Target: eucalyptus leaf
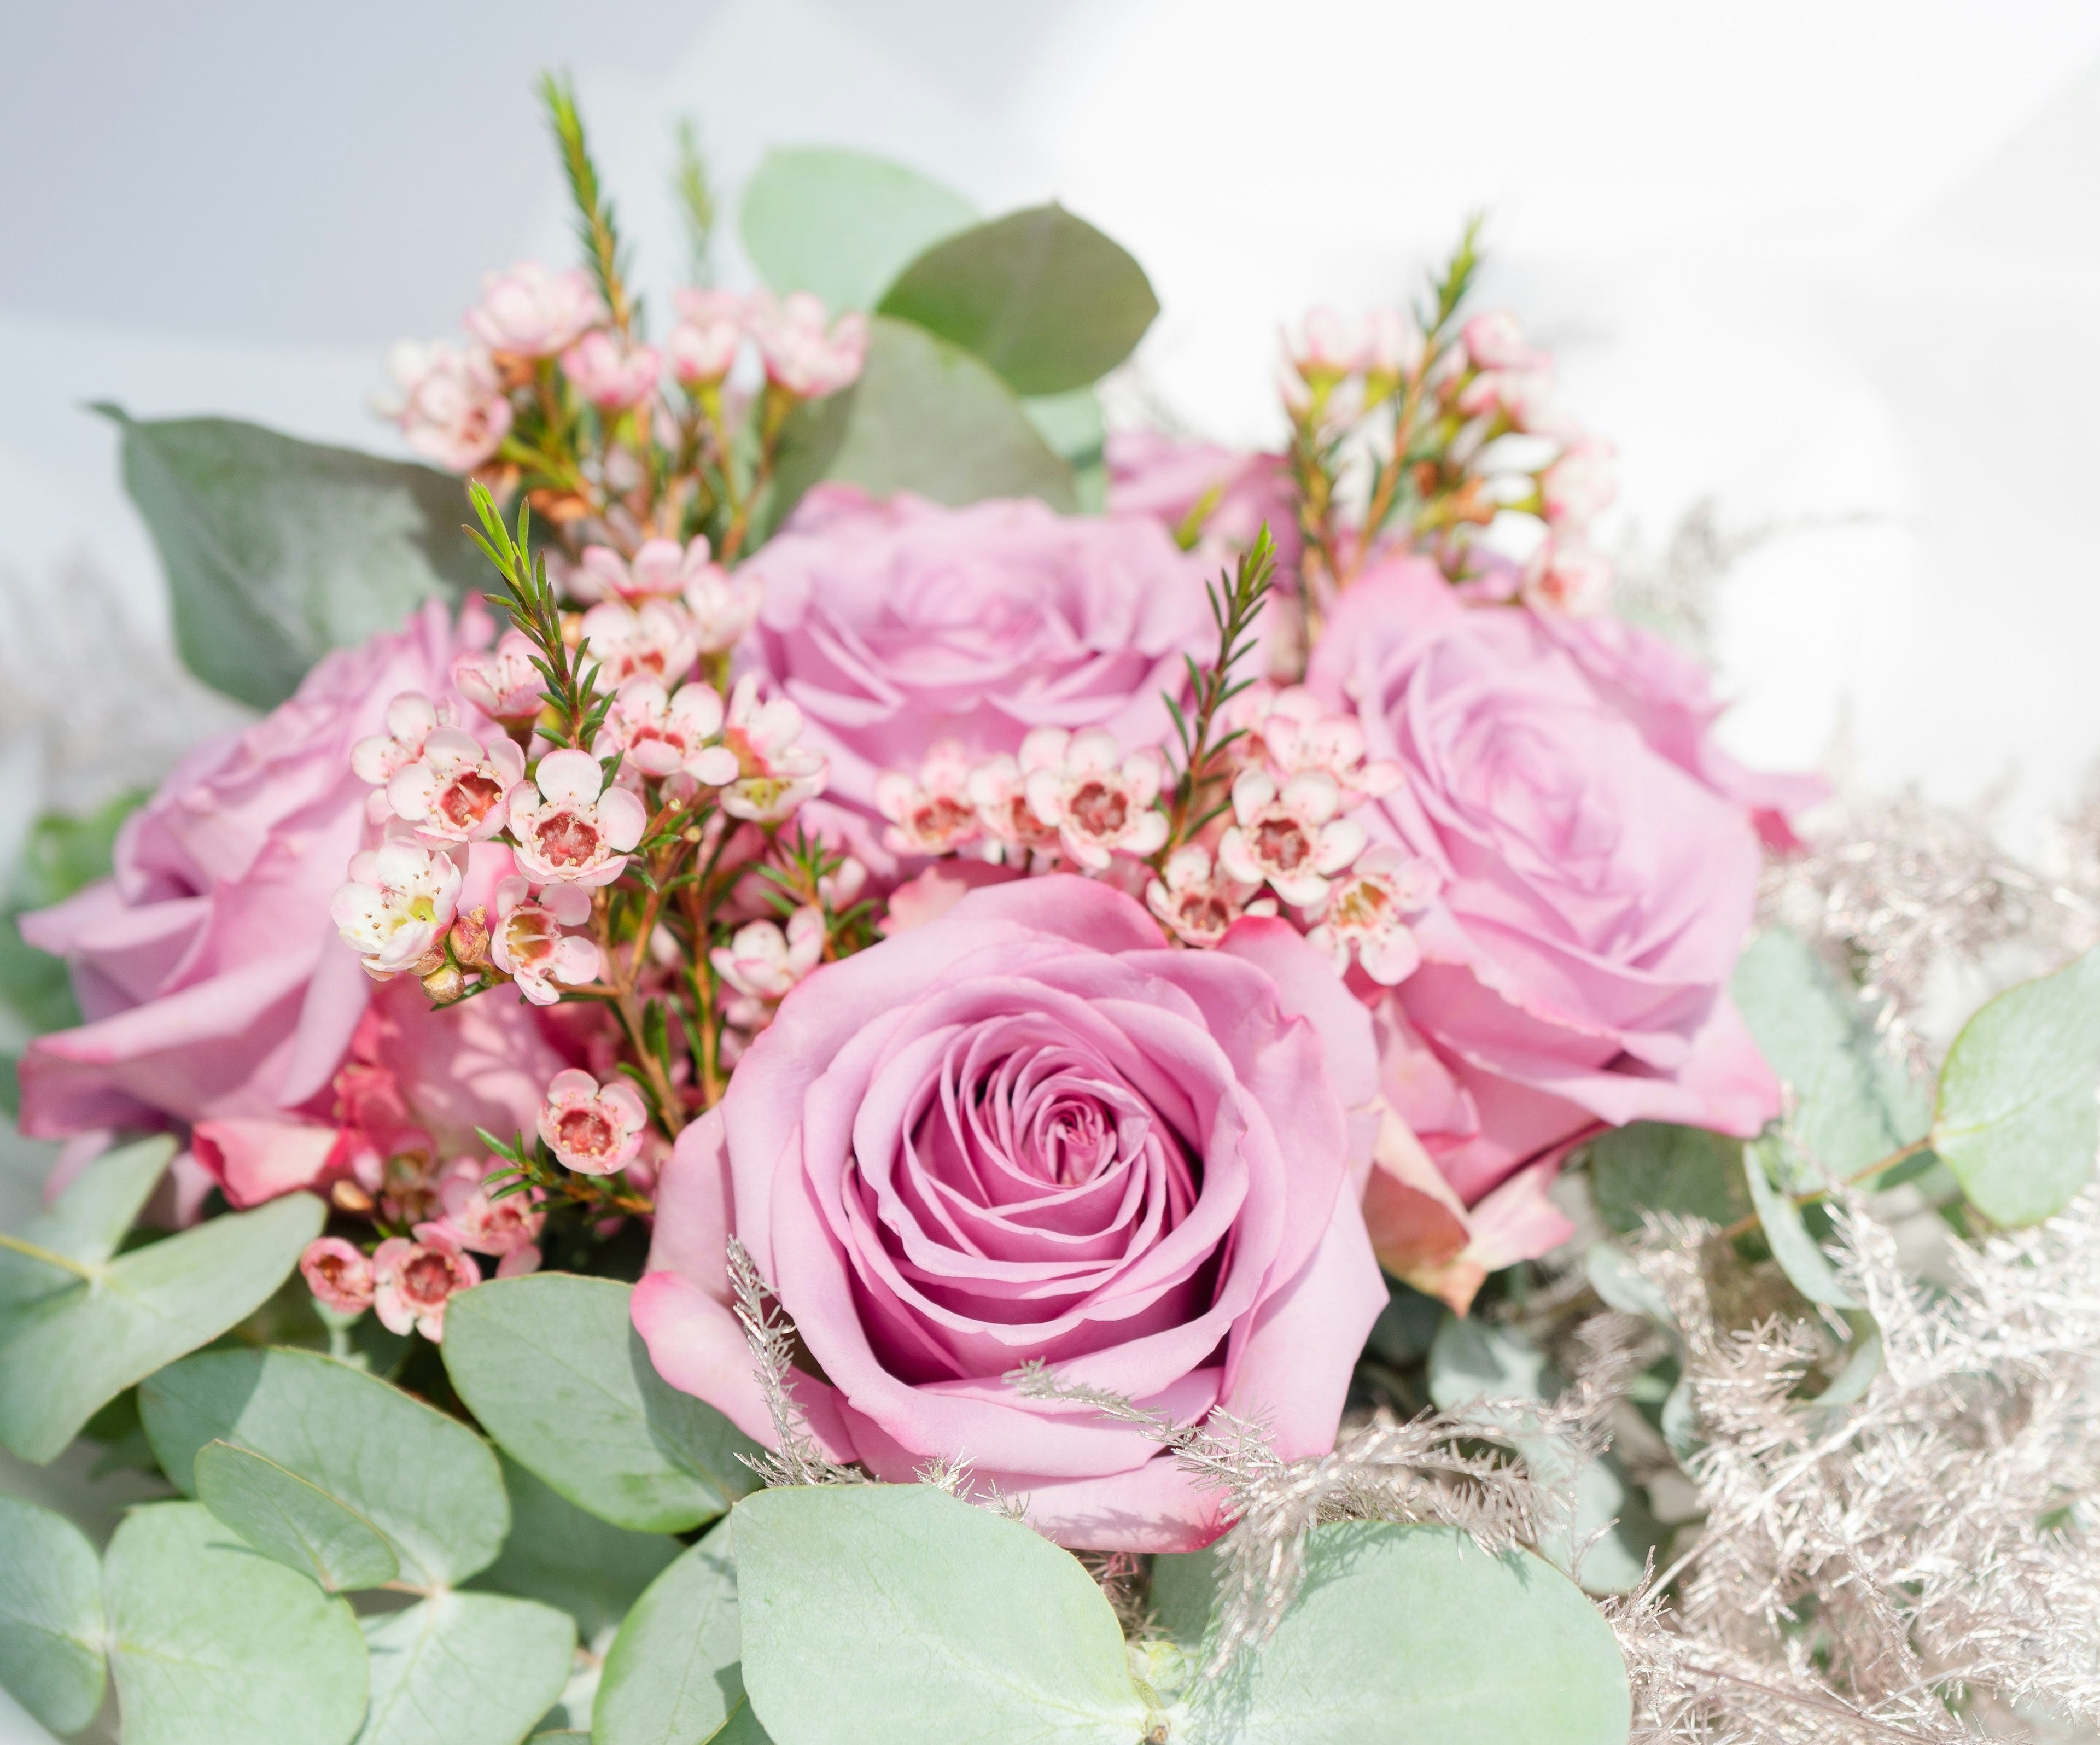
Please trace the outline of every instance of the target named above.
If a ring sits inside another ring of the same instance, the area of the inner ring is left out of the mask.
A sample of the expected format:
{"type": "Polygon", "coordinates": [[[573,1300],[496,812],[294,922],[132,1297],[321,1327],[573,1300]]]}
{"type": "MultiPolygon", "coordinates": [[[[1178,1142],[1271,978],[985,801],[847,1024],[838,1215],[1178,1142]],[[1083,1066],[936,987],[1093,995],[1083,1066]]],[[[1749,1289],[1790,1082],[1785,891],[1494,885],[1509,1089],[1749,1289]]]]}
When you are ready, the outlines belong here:
{"type": "Polygon", "coordinates": [[[56,1456],[99,1408],[121,1390],[227,1330],[263,1303],[293,1269],[305,1244],[319,1233],[326,1210],[319,1198],[304,1193],[285,1196],[251,1211],[215,1218],[187,1231],[90,1267],[58,1291],[0,1311],[0,1440],[21,1458],[41,1463],[56,1456]]]}
{"type": "Polygon", "coordinates": [[[697,1745],[712,1738],[745,1702],[739,1662],[741,1651],[736,1574],[730,1544],[730,1523],[724,1522],[656,1578],[633,1609],[607,1654],[593,1712],[593,1734],[597,1745],[697,1745]]]}
{"type": "Polygon", "coordinates": [[[1478,1403],[1510,1402],[1492,1413],[1538,1483],[1548,1490],[1572,1492],[1574,1506],[1566,1522],[1546,1532],[1538,1548],[1559,1568],[1577,1577],[1585,1589],[1600,1593],[1627,1592],[1637,1585],[1661,1532],[1643,1497],[1611,1457],[1582,1458],[1564,1438],[1544,1432],[1536,1409],[1557,1397],[1564,1381],[1537,1345],[1518,1333],[1453,1315],[1440,1328],[1429,1354],[1428,1381],[1433,1402],[1446,1409],[1478,1403]]]}
{"type": "Polygon", "coordinates": [[[1923,1136],[1932,1118],[1928,1095],[1875,1033],[1859,995],[1840,985],[1806,942],[1782,929],[1760,933],[1740,958],[1732,984],[1732,994],[1762,1054],[1797,1099],[1788,1129],[1807,1159],[1833,1177],[1848,1179],[1923,1136]]]}
{"type": "MultiPolygon", "coordinates": [[[[98,1266],[112,1257],[157,1183],[176,1150],[172,1137],[159,1136],[112,1150],[95,1159],[64,1188],[54,1205],[33,1217],[14,1233],[21,1241],[87,1266],[98,1266]]],[[[12,1249],[0,1248],[0,1328],[9,1311],[70,1288],[77,1276],[12,1249]]]]}
{"type": "Polygon", "coordinates": [[[515,1745],[557,1700],[567,1678],[575,1645],[575,1626],[568,1615],[532,1602],[481,1593],[443,1592],[401,1611],[362,1620],[370,1656],[371,1702],[356,1745],[515,1745]]]}
{"type": "Polygon", "coordinates": [[[365,1647],[346,1603],[252,1548],[197,1504],[157,1504],[135,1510],[117,1527],[104,1563],[110,1649],[127,1745],[346,1745],[357,1733],[367,1699],[365,1647]]]}
{"type": "Polygon", "coordinates": [[[48,1729],[60,1734],[80,1731],[92,1721],[103,1700],[106,1679],[101,1568],[93,1546],[78,1529],[60,1515],[10,1496],[0,1496],[0,1684],[48,1729]]]}
{"type": "Polygon", "coordinates": [[[577,1508],[525,1469],[504,1456],[503,1474],[511,1506],[511,1529],[498,1559],[474,1579],[474,1587],[544,1602],[570,1614],[586,1641],[621,1620],[647,1587],[682,1551],[679,1541],[664,1535],[627,1531],[577,1508]]]}
{"type": "Polygon", "coordinates": [[[1624,1666],[1610,1625],[1569,1580],[1542,1559],[1520,1551],[1492,1557],[1454,1528],[1350,1522],[1316,1527],[1308,1549],[1306,1583],[1272,1639],[1249,1659],[1237,1687],[1220,1692],[1219,1722],[1195,1736],[1244,1745],[1624,1745],[1630,1728],[1630,1700],[1624,1666]]]}
{"type": "Polygon", "coordinates": [[[743,192],[739,227],[746,251],[768,285],[778,293],[811,291],[832,309],[871,308],[900,271],[935,241],[975,223],[977,211],[964,196],[902,165],[848,149],[777,147],[768,152],[743,192]]]}
{"type": "Polygon", "coordinates": [[[2055,973],[2008,989],[1973,1015],[1954,1040],[1941,1072],[1930,1144],[1978,1209],[2001,1226],[2035,1223],[2058,1212],[2091,1178],[2100,1130],[2096,1117],[2095,1084],[2100,1078],[2100,950],[2096,948],[2055,973]]]}
{"type": "Polygon", "coordinates": [[[629,1318],[630,1285],[557,1272],[487,1283],[449,1305],[443,1350],[448,1373],[461,1398],[505,1451],[575,1505],[619,1527],[642,1531],[678,1532],[713,1518],[757,1482],[735,1456],[757,1448],[718,1412],[661,1380],[629,1318]]]}
{"type": "Polygon", "coordinates": [[[797,408],[783,429],[776,474],[773,516],[782,520],[808,488],[824,478],[857,484],[879,496],[907,490],[943,504],[960,505],[992,497],[1035,496],[1067,513],[1078,504],[1071,471],[1043,441],[1012,390],[981,359],[911,323],[878,317],[872,321],[867,364],[859,381],[846,391],[797,408]]]}
{"type": "Polygon", "coordinates": [[[1701,1129],[1658,1122],[1638,1121],[1602,1134],[1588,1148],[1588,1169],[1595,1205],[1607,1224],[1621,1233],[1639,1231],[1645,1213],[1670,1213],[1701,1218],[1725,1228],[1751,1210],[1743,1189],[1740,1170],[1741,1140],[1701,1129]]]}
{"type": "Polygon", "coordinates": [[[320,1488],[262,1456],[225,1441],[214,1441],[196,1452],[194,1470],[197,1496],[217,1518],[258,1549],[309,1576],[329,1592],[341,1592],[380,1586],[398,1577],[399,1565],[391,1545],[372,1523],[320,1488]]]}
{"type": "Polygon", "coordinates": [[[153,1376],[139,1390],[146,1431],[170,1481],[187,1493],[197,1492],[197,1451],[218,1440],[258,1453],[327,1494],[376,1528],[393,1549],[406,1580],[417,1585],[449,1585],[464,1580],[495,1561],[510,1527],[510,1509],[494,1452],[465,1425],[386,1382],[318,1353],[280,1348],[203,1351],[153,1376]]]}
{"type": "Polygon", "coordinates": [[[906,267],[880,300],[880,313],[913,323],[982,359],[1020,394],[1058,394],[1088,386],[1126,359],[1158,313],[1159,305],[1143,270],[1126,250],[1093,227],[1054,204],[1008,214],[936,242],[906,267]]]}
{"type": "Polygon", "coordinates": [[[1075,1559],[1024,1527],[926,1487],[852,1486],[775,1489],[745,1498],[733,1516],[745,1685],[757,1716],[778,1745],[827,1745],[851,1738],[858,1745],[1002,1745],[1017,1739],[1128,1745],[1145,1734],[1152,1717],[1131,1682],[1122,1631],[1100,1589],[1075,1559]]]}
{"type": "Polygon", "coordinates": [[[1798,1179],[1783,1156],[1785,1139],[1773,1133],[1749,1144],[1745,1151],[1744,1174],[1757,1215],[1774,1258],[1794,1287],[1811,1301],[1838,1309],[1860,1309],[1861,1305],[1840,1278],[1833,1263],[1807,1227],[1799,1206],[1771,1178],[1776,1173],[1784,1183],[1798,1179]]]}
{"type": "Polygon", "coordinates": [[[176,646],[190,672],[218,690],[256,708],[269,709],[290,695],[308,668],[329,649],[354,646],[396,624],[423,601],[486,584],[487,567],[462,530],[468,507],[462,481],[426,467],[302,441],[260,426],[221,418],[138,421],[112,404],[96,407],[121,430],[124,484],[154,538],[166,574],[176,646]]]}

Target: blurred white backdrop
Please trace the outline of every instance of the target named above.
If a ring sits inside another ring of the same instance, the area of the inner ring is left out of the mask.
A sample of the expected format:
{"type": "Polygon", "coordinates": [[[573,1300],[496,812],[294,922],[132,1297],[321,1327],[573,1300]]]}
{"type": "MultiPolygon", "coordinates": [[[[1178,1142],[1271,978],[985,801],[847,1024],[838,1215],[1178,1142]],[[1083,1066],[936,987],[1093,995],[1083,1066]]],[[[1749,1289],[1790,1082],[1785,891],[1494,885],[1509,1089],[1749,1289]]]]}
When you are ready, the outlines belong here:
{"type": "MultiPolygon", "coordinates": [[[[678,249],[666,180],[673,117],[695,115],[720,179],[732,192],[770,143],[831,141],[884,151],[953,182],[990,211],[1056,195],[1121,239],[1152,271],[1166,310],[1140,357],[1159,399],[1193,427],[1232,440],[1272,438],[1271,360],[1277,323],[1317,300],[1359,307],[1399,296],[1476,205],[1490,213],[1490,295],[1515,301],[1560,355],[1571,408],[1621,447],[1621,534],[1657,545],[1691,504],[1711,496],[1725,530],[1776,532],[1736,567],[1723,597],[1718,644],[1738,750],[1771,762],[1815,762],[1843,732],[1863,777],[1961,800],[2006,781],[2011,828],[2072,794],[2100,742],[2090,663],[2100,610],[2085,523],[2100,348],[2100,11],[2080,0],[1768,0],[1755,7],[1509,1],[1462,8],[1388,0],[1265,6],[1224,0],[647,0],[312,9],[202,0],[188,6],[15,7],[0,82],[0,575],[4,575],[7,818],[96,782],[62,747],[80,690],[48,675],[91,658],[96,637],[62,632],[95,575],[149,636],[160,624],[156,564],[114,479],[112,434],[80,406],[107,395],[149,414],[221,410],[317,437],[392,448],[366,404],[391,337],[450,330],[484,267],[568,248],[562,192],[527,87],[541,65],[571,67],[647,276],[667,284],[678,249]]],[[[194,698],[158,710],[130,760],[150,760],[214,714],[194,698]]]]}
{"type": "MultiPolygon", "coordinates": [[[[0,84],[0,866],[38,807],[80,805],[161,766],[188,737],[233,718],[167,661],[156,560],[115,479],[113,434],[82,403],[111,397],[143,413],[229,412],[315,438],[399,452],[367,407],[388,341],[451,330],[486,268],[569,249],[564,197],[529,87],[541,66],[570,67],[647,280],[667,285],[679,248],[667,184],[674,118],[692,115],[730,193],[772,143],[836,143],[884,152],[951,182],[990,212],[1055,196],[1120,239],[1150,270],[1166,311],[1139,355],[1149,389],[1190,427],[1234,442],[1272,440],[1275,329],[1312,302],[1356,308],[1399,299],[1476,205],[1489,211],[1489,297],[1512,301],[1560,355],[1569,407],[1621,447],[1620,535],[1657,548],[1692,505],[1710,497],[1725,531],[1771,534],[1732,571],[1721,597],[1716,641],[1736,749],[1769,764],[1815,764],[1842,741],[1860,779],[1965,800],[2001,782],[2012,834],[2071,797],[2100,747],[2100,572],[2088,522],[2100,431],[2100,9],[2085,0],[1784,0],[1688,7],[1673,0],[1506,0],[1459,7],[1405,0],[461,0],[293,8],[258,0],[10,4],[0,84]]],[[[727,236],[726,277],[749,277],[727,236]]]]}

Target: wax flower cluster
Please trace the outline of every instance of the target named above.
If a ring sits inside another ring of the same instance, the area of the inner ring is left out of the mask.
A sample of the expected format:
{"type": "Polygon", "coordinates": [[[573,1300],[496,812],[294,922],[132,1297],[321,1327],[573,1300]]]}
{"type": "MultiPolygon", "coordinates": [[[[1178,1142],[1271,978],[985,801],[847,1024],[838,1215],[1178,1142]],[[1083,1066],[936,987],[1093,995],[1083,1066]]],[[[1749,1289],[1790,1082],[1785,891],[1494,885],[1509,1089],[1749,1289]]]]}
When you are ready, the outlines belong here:
{"type": "Polygon", "coordinates": [[[1353,323],[1327,308],[1314,309],[1286,342],[1283,394],[1291,431],[1288,457],[1305,548],[1303,573],[1315,625],[1330,600],[1383,553],[1407,549],[1433,557],[1450,579],[1492,598],[1520,598],[1540,610],[1593,615],[1607,606],[1614,576],[1611,561],[1589,542],[1590,524],[1614,497],[1611,444],[1583,431],[1553,402],[1552,357],[1529,343],[1513,313],[1496,309],[1458,319],[1479,265],[1470,231],[1420,313],[1386,309],[1353,323]]]}

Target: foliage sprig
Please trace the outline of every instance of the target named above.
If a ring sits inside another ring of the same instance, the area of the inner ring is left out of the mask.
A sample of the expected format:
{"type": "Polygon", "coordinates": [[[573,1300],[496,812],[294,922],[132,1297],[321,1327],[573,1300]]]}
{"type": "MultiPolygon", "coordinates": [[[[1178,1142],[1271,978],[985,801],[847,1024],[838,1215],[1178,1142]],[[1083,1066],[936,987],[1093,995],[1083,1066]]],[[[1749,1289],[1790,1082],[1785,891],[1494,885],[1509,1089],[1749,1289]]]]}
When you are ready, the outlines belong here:
{"type": "Polygon", "coordinates": [[[1238,729],[1220,734],[1221,711],[1254,681],[1234,676],[1236,670],[1255,646],[1254,627],[1273,587],[1275,562],[1273,542],[1265,521],[1246,551],[1239,556],[1234,575],[1211,585],[1207,591],[1218,639],[1216,655],[1202,668],[1185,654],[1191,701],[1186,712],[1171,694],[1164,698],[1177,736],[1180,765],[1169,801],[1170,831],[1159,861],[1193,836],[1224,809],[1224,800],[1205,807],[1210,791],[1221,779],[1220,765],[1227,748],[1242,735],[1238,729]]]}

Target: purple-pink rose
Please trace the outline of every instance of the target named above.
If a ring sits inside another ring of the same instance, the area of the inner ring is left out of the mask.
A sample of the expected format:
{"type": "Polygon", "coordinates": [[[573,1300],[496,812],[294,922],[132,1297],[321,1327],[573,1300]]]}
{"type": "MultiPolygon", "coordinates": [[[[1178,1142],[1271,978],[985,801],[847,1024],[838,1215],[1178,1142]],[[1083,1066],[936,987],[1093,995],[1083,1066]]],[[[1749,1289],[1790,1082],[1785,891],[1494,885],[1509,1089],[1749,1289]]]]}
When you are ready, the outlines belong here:
{"type": "Polygon", "coordinates": [[[833,485],[812,490],[791,521],[739,573],[763,582],[763,604],[752,646],[756,662],[805,712],[805,742],[830,760],[828,798],[876,817],[875,781],[887,769],[915,773],[936,742],[955,738],[973,756],[1016,751],[1028,729],[1042,725],[1108,728],[1127,749],[1162,742],[1171,731],[1162,693],[1184,688],[1183,651],[1202,656],[1215,637],[1206,601],[1203,569],[1156,522],[1136,517],[1064,518],[1035,500],[992,500],[952,509],[905,494],[878,504],[854,487],[833,485]]]}
{"type": "Polygon", "coordinates": [[[1184,530],[1196,518],[1199,550],[1208,568],[1250,544],[1264,524],[1268,527],[1281,571],[1288,576],[1296,570],[1302,543],[1287,466],[1283,456],[1264,452],[1245,452],[1138,429],[1111,434],[1105,444],[1109,506],[1114,513],[1150,516],[1171,531],[1184,530]]]}
{"type": "Polygon", "coordinates": [[[1443,886],[1414,926],[1424,963],[1381,1003],[1384,1093],[1467,1207],[1529,1166],[1547,1165],[1595,1125],[1652,1118],[1749,1135],[1779,1111],[1778,1087],[1726,992],[1752,921],[1760,856],[1749,795],[1703,735],[1705,722],[1670,651],[1623,625],[1595,630],[1515,606],[1467,606],[1427,561],[1406,558],[1380,567],[1343,593],[1314,657],[1308,681],[1330,700],[1357,708],[1372,756],[1397,762],[1405,778],[1365,814],[1373,831],[1430,862],[1443,886]]]}
{"type": "Polygon", "coordinates": [[[1073,1546],[1188,1550],[1215,1536],[1218,1499],[1193,1485],[1154,1440],[1082,1404],[1026,1397],[1006,1377],[1030,1360],[1184,1421],[1218,1408],[1264,1421],[1286,1457],[1330,1448],[1355,1356],[1385,1297],[1357,1204],[1374,1124],[1375,1067],[1369,1019],[1321,958],[1282,921],[1244,921],[1215,952],[1170,949],[1143,907],[1105,884],[1059,875],[974,891],[942,918],[811,976],[743,1057],[722,1105],[684,1133],[660,1183],[655,1244],[633,1312],[659,1371],[764,1439],[773,1434],[749,1354],[726,1303],[726,1239],[739,1236],[794,1320],[824,1380],[797,1373],[792,1391],[830,1452],[903,1483],[936,1456],[968,1461],[977,1481],[1022,1496],[1038,1528],[1073,1546]]]}
{"type": "MultiPolygon", "coordinates": [[[[30,942],[68,959],[86,1023],[32,1042],[21,1064],[23,1130],[42,1138],[118,1127],[205,1127],[214,1172],[238,1205],[303,1184],[321,1170],[337,1138],[338,1078],[374,990],[329,915],[329,900],[352,855],[376,834],[367,819],[368,784],[351,769],[351,746],[385,729],[389,703],[404,691],[452,702],[467,721],[479,720],[450,690],[448,668],[465,645],[435,602],[399,631],[323,658],[289,700],[246,729],[209,742],[188,755],[118,836],[113,877],[22,922],[30,942]]],[[[445,1016],[426,1013],[421,989],[410,985],[417,1010],[400,1007],[396,1021],[421,1035],[398,1063],[404,1074],[429,1069],[423,1121],[452,1143],[472,1143],[472,1126],[518,1098],[492,1086],[499,1055],[522,1075],[550,1053],[527,1018],[474,1001],[445,1016]],[[431,1113],[455,1104],[466,1120],[452,1123],[431,1113]],[[461,1073],[469,1055],[483,1066],[461,1073]]],[[[523,1090],[523,1118],[536,1105],[537,1083],[523,1090]]]]}

